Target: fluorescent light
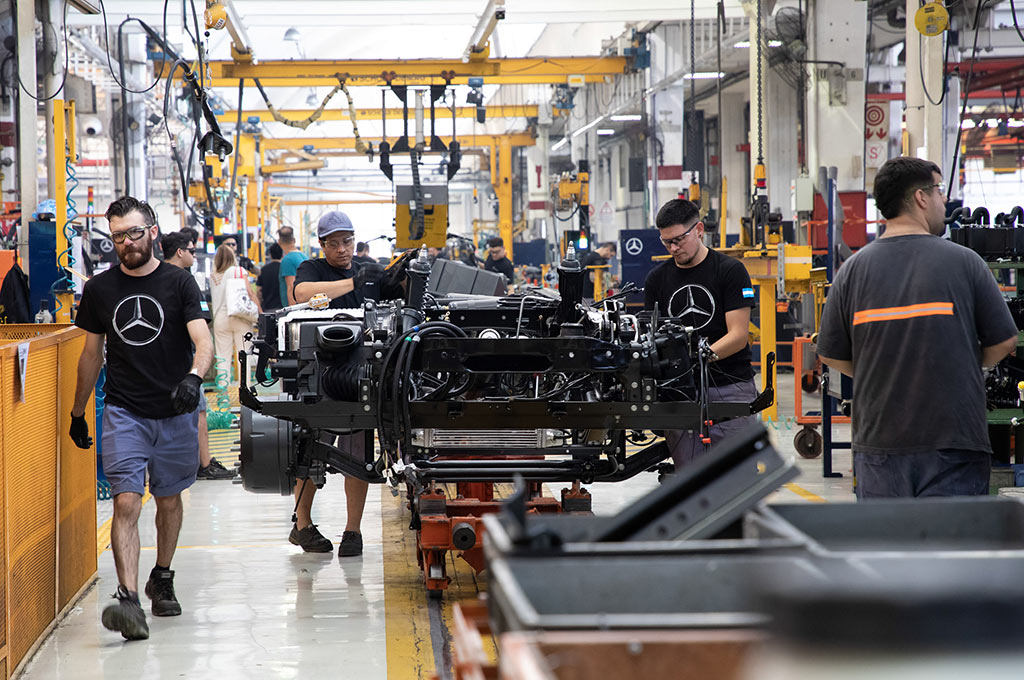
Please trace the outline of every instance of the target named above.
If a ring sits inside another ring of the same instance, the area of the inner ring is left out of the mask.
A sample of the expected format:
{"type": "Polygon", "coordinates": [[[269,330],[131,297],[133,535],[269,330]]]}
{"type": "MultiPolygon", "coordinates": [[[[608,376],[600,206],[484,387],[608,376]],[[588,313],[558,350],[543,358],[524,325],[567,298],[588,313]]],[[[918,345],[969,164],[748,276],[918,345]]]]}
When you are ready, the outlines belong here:
{"type": "MultiPolygon", "coordinates": [[[[751,44],[749,40],[745,40],[734,43],[733,47],[741,49],[749,49],[751,44]]],[[[782,41],[778,40],[769,40],[767,43],[769,47],[782,47],[782,41]]]]}
{"type": "Polygon", "coordinates": [[[992,128],[996,127],[999,123],[999,120],[995,118],[990,118],[985,120],[985,122],[988,127],[992,128]]]}
{"type": "Polygon", "coordinates": [[[723,78],[725,74],[722,72],[696,72],[683,75],[683,80],[706,79],[718,79],[723,78]]]}
{"type": "Polygon", "coordinates": [[[1008,127],[1016,128],[1019,127],[1024,127],[1024,120],[1012,119],[1008,121],[1008,127]]]}
{"type": "Polygon", "coordinates": [[[616,132],[616,130],[607,128],[599,128],[596,132],[597,135],[607,136],[608,135],[614,135],[616,132]]]}
{"type": "Polygon", "coordinates": [[[602,121],[606,117],[602,115],[597,118],[584,126],[578,129],[572,133],[571,137],[574,138],[587,131],[595,126],[602,121]]]}
{"type": "Polygon", "coordinates": [[[976,127],[976,123],[971,119],[964,119],[961,123],[961,129],[972,129],[976,127]]]}
{"type": "Polygon", "coordinates": [[[639,121],[643,119],[642,114],[620,114],[616,115],[611,115],[610,120],[614,122],[618,122],[639,121]]]}
{"type": "Polygon", "coordinates": [[[551,151],[556,151],[566,145],[569,141],[569,137],[563,137],[560,141],[551,146],[551,151]]]}

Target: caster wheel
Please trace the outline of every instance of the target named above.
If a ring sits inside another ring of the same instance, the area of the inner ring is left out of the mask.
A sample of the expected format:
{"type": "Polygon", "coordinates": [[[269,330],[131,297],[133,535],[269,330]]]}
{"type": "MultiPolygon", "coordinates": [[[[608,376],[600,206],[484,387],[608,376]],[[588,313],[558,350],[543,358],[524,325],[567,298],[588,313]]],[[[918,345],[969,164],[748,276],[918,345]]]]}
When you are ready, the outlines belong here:
{"type": "Polygon", "coordinates": [[[813,459],[817,457],[822,453],[823,447],[823,442],[822,437],[817,430],[805,427],[798,432],[795,436],[793,442],[794,447],[799,455],[806,459],[813,459]]]}

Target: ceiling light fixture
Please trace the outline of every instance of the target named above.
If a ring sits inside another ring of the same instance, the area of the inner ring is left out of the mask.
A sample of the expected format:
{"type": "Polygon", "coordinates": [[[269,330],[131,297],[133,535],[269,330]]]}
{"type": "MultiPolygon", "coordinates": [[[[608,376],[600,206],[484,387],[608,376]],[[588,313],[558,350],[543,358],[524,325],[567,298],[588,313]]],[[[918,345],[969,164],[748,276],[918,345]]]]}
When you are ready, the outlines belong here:
{"type": "Polygon", "coordinates": [[[686,74],[683,77],[684,80],[718,79],[723,78],[725,74],[722,72],[695,72],[686,74]]]}
{"type": "Polygon", "coordinates": [[[573,132],[571,136],[574,138],[582,134],[590,129],[594,127],[606,117],[602,115],[597,118],[589,123],[573,132]]]}
{"type": "Polygon", "coordinates": [[[569,138],[564,136],[560,141],[551,146],[551,151],[556,151],[568,144],[569,138]]]}
{"type": "MultiPolygon", "coordinates": [[[[739,49],[749,49],[751,44],[749,40],[737,41],[739,42],[734,43],[733,47],[739,49]]],[[[779,40],[769,40],[767,43],[768,47],[781,47],[783,43],[779,40]]]]}
{"type": "Polygon", "coordinates": [[[619,114],[617,115],[612,115],[610,118],[611,121],[616,122],[622,122],[639,121],[643,119],[643,114],[619,114]]]}
{"type": "Polygon", "coordinates": [[[596,132],[597,135],[606,136],[615,134],[616,130],[608,128],[599,128],[596,132]]]}

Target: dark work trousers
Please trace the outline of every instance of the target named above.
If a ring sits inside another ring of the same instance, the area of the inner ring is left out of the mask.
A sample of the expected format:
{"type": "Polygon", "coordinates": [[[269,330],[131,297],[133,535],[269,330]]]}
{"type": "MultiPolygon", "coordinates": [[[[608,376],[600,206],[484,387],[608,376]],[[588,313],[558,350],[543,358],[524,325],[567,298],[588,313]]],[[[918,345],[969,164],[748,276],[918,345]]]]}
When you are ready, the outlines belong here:
{"type": "MultiPolygon", "coordinates": [[[[665,435],[666,442],[671,453],[674,464],[679,468],[704,454],[705,448],[697,431],[685,430],[668,430],[665,435]]],[[[727,401],[750,402],[758,395],[757,385],[751,380],[708,388],[709,401],[727,401]]],[[[742,429],[755,419],[755,416],[747,416],[713,424],[709,431],[712,447],[728,435],[742,429]]]]}
{"type": "Polygon", "coordinates": [[[956,449],[941,449],[934,451],[908,454],[866,453],[854,452],[854,469],[857,499],[930,496],[958,496],[985,495],[989,493],[989,480],[991,468],[991,453],[956,449]]]}

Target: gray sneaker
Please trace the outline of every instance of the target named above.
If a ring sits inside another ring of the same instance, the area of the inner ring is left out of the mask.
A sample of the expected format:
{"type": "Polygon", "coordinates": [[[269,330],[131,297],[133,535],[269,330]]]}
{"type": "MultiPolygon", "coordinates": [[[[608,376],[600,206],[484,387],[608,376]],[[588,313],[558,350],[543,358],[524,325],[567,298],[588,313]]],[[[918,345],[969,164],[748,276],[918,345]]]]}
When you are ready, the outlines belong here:
{"type": "Polygon", "coordinates": [[[103,626],[109,630],[120,632],[126,640],[143,640],[149,638],[149,631],[145,615],[142,609],[137,596],[129,591],[123,586],[119,585],[114,596],[116,603],[108,605],[102,612],[101,619],[103,626]]]}

